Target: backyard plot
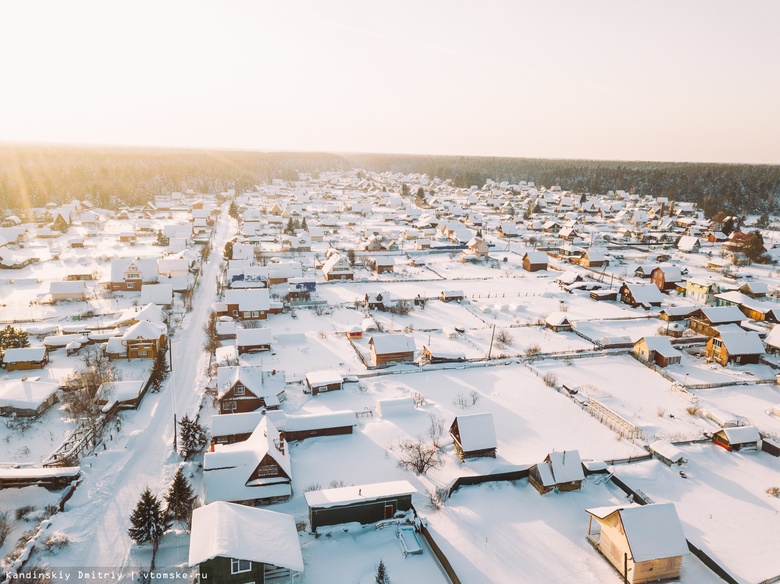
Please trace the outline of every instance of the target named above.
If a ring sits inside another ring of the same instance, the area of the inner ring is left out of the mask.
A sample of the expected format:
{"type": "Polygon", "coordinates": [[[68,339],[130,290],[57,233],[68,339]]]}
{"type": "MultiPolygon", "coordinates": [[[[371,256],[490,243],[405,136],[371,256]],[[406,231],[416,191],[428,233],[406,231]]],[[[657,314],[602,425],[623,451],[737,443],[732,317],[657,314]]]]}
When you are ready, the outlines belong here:
{"type": "Polygon", "coordinates": [[[702,410],[712,407],[725,411],[746,419],[761,431],[776,437],[780,437],[780,417],[773,413],[772,409],[780,404],[780,391],[776,385],[762,385],[739,385],[697,390],[691,390],[697,396],[702,410]]]}
{"type": "Polygon", "coordinates": [[[545,361],[534,363],[534,367],[542,374],[551,373],[557,377],[558,382],[572,388],[578,387],[581,395],[596,400],[642,430],[643,439],[650,442],[659,439],[687,439],[699,437],[703,430],[712,429],[712,425],[700,418],[690,415],[686,410],[692,405],[690,399],[680,392],[672,391],[670,382],[638,362],[629,355],[616,355],[571,360],[571,364],[561,367],[561,361],[545,361]]]}
{"type": "Polygon", "coordinates": [[[608,321],[578,321],[575,326],[579,332],[596,341],[606,344],[611,344],[603,341],[606,339],[614,339],[618,337],[627,337],[628,342],[635,342],[641,338],[647,336],[657,336],[659,328],[667,324],[657,318],[637,318],[633,319],[608,321]]]}
{"type": "Polygon", "coordinates": [[[780,486],[780,460],[762,452],[731,453],[712,444],[698,444],[679,447],[688,462],[682,469],[687,478],[682,477],[678,467],[669,468],[656,460],[613,468],[615,473],[633,489],[642,489],[655,503],[670,502],[674,503],[687,539],[707,553],[740,582],[769,581],[780,574],[780,532],[778,528],[778,516],[780,512],[780,498],[767,494],[766,489],[780,486]]]}
{"type": "Polygon", "coordinates": [[[704,359],[691,356],[687,351],[683,351],[681,364],[668,366],[665,371],[679,382],[687,386],[737,383],[742,382],[753,383],[759,380],[775,379],[777,374],[770,366],[761,364],[731,365],[724,367],[716,363],[707,363],[704,359]]]}

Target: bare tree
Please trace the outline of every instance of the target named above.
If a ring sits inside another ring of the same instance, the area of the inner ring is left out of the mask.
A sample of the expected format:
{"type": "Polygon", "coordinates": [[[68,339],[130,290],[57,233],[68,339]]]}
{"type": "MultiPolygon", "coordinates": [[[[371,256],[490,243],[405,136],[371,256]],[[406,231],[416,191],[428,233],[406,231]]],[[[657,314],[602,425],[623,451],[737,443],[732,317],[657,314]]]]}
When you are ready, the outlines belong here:
{"type": "Polygon", "coordinates": [[[511,335],[508,330],[504,329],[500,329],[500,330],[496,332],[495,340],[498,345],[508,346],[512,344],[514,339],[511,335]]]}
{"type": "Polygon", "coordinates": [[[112,383],[121,379],[121,374],[99,345],[90,345],[81,350],[80,363],[72,375],[66,379],[64,385],[63,404],[65,409],[71,417],[78,420],[87,428],[93,431],[96,439],[100,428],[103,415],[101,403],[109,399],[112,391],[112,383]],[[102,392],[97,393],[102,385],[102,392]]]}
{"type": "Polygon", "coordinates": [[[213,354],[220,344],[217,328],[217,317],[216,313],[212,311],[209,315],[207,322],[204,325],[203,329],[206,335],[206,339],[204,343],[204,349],[208,352],[213,354]]]}
{"type": "Polygon", "coordinates": [[[439,449],[435,441],[425,441],[419,438],[412,439],[401,440],[395,449],[398,453],[398,466],[404,469],[413,471],[419,474],[424,474],[427,470],[440,468],[443,464],[439,454],[439,449]]]}

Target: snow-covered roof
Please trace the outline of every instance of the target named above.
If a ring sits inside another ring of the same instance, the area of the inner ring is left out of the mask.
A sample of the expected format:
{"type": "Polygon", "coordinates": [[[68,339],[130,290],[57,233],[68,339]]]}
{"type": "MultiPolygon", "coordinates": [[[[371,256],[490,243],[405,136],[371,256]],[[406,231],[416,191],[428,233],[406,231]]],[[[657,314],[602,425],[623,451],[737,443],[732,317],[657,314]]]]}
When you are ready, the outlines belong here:
{"type": "Polygon", "coordinates": [[[683,459],[683,452],[670,442],[662,440],[658,440],[650,444],[648,447],[651,451],[672,462],[675,463],[683,459]]]}
{"type": "Polygon", "coordinates": [[[681,556],[689,553],[686,540],[673,503],[627,506],[615,506],[586,509],[588,513],[602,520],[615,512],[619,514],[634,562],[637,563],[652,560],[681,556]]]}
{"type": "Polygon", "coordinates": [[[584,480],[584,474],[578,450],[570,450],[572,451],[554,452],[550,453],[548,457],[553,475],[556,483],[564,483],[584,480]]]}
{"type": "Polygon", "coordinates": [[[157,339],[166,334],[167,330],[165,326],[160,324],[156,324],[146,320],[141,320],[130,327],[122,336],[123,341],[139,339],[149,340],[150,339],[157,339]]]}
{"type": "Polygon", "coordinates": [[[664,302],[666,298],[658,288],[658,287],[653,284],[632,284],[626,283],[625,285],[629,290],[635,302],[644,305],[660,304],[664,302]]]}
{"type": "Polygon", "coordinates": [[[150,303],[140,308],[131,307],[122,312],[116,321],[116,323],[124,323],[133,320],[137,321],[146,320],[153,323],[162,325],[166,319],[163,309],[155,304],[150,303]]]}
{"type": "Polygon", "coordinates": [[[460,438],[461,447],[466,451],[472,451],[496,448],[497,443],[492,413],[481,413],[479,414],[471,414],[456,417],[460,438]]]}
{"type": "Polygon", "coordinates": [[[752,426],[740,426],[738,427],[728,427],[721,430],[718,432],[723,432],[731,445],[752,443],[760,441],[760,435],[756,427],[752,426]]]}
{"type": "Polygon", "coordinates": [[[41,361],[45,358],[47,349],[44,347],[26,347],[22,348],[12,348],[6,349],[1,360],[5,363],[16,363],[32,361],[41,361]]]}
{"type": "Polygon", "coordinates": [[[766,346],[774,348],[780,349],[780,325],[776,324],[769,333],[765,339],[766,346]]]}
{"type": "Polygon", "coordinates": [[[49,294],[74,294],[85,293],[86,286],[84,281],[53,281],[49,283],[49,294]]]}
{"type": "Polygon", "coordinates": [[[414,352],[416,347],[414,338],[405,334],[390,334],[386,335],[380,335],[372,336],[369,342],[374,348],[376,354],[388,354],[395,353],[414,352]]]}
{"type": "Polygon", "coordinates": [[[341,506],[389,497],[407,495],[415,493],[416,489],[406,480],[395,481],[319,490],[306,492],[304,496],[309,507],[323,508],[341,506]]]}
{"type": "Polygon", "coordinates": [[[546,252],[538,251],[529,251],[525,254],[524,259],[526,256],[531,264],[548,264],[548,256],[546,252]]]}
{"type": "Polygon", "coordinates": [[[7,381],[0,381],[0,407],[10,407],[24,409],[36,409],[43,403],[54,393],[59,389],[59,384],[55,383],[27,380],[11,380],[7,381]]]}
{"type": "Polygon", "coordinates": [[[272,338],[272,330],[267,327],[249,329],[245,329],[240,327],[236,327],[235,330],[237,346],[251,346],[256,345],[271,344],[272,338]]]}
{"type": "Polygon", "coordinates": [[[303,572],[304,566],[294,518],[287,514],[219,501],[196,508],[193,512],[188,564],[193,567],[215,557],[222,557],[246,560],[278,566],[299,572],[303,572]]]}
{"type": "Polygon", "coordinates": [[[552,313],[545,318],[545,323],[551,326],[558,326],[571,324],[567,316],[564,312],[557,311],[552,313]]]}
{"type": "Polygon", "coordinates": [[[285,374],[281,371],[271,371],[265,370],[260,366],[229,366],[217,368],[217,384],[218,396],[222,396],[239,382],[256,396],[267,398],[272,396],[280,398],[285,390],[285,374]]]}
{"type": "Polygon", "coordinates": [[[224,303],[228,305],[235,304],[240,311],[267,311],[270,307],[270,298],[268,289],[229,289],[225,291],[224,303]]]}
{"type": "Polygon", "coordinates": [[[319,387],[337,383],[340,384],[343,382],[343,377],[338,372],[332,371],[314,371],[312,372],[306,373],[306,381],[310,387],[319,387]]]}
{"type": "Polygon", "coordinates": [[[718,324],[735,323],[740,322],[746,318],[744,314],[737,306],[721,306],[719,307],[705,307],[701,309],[704,316],[714,325],[718,324]]]}
{"type": "Polygon", "coordinates": [[[649,351],[654,352],[666,357],[675,356],[682,356],[682,353],[678,350],[674,348],[669,337],[665,336],[649,336],[643,338],[647,346],[649,351]]]}
{"type": "Polygon", "coordinates": [[[758,333],[752,332],[735,332],[721,333],[720,338],[729,355],[747,355],[764,354],[764,347],[758,333]]]}
{"type": "Polygon", "coordinates": [[[287,496],[291,494],[290,482],[292,475],[288,448],[280,439],[278,430],[267,417],[263,417],[257,427],[246,441],[225,445],[217,445],[215,451],[206,453],[204,457],[204,498],[206,503],[217,501],[243,501],[268,497],[287,496]],[[249,480],[267,454],[279,465],[286,477],[269,477],[249,480]]]}

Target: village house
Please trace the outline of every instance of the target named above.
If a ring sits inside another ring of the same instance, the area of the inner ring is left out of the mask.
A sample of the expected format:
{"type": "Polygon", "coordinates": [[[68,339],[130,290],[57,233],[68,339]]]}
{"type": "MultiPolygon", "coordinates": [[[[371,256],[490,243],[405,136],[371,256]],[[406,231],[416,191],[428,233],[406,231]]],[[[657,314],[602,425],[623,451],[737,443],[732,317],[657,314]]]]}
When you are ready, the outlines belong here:
{"type": "Polygon", "coordinates": [[[203,463],[204,503],[208,504],[217,501],[226,501],[251,506],[265,505],[289,500],[292,493],[292,476],[289,449],[284,437],[266,415],[247,440],[231,444],[219,445],[212,445],[212,450],[205,454],[203,463]]]}
{"type": "Polygon", "coordinates": [[[5,350],[2,356],[2,367],[9,372],[17,370],[24,370],[43,369],[49,361],[47,347],[42,347],[9,348],[5,350]]]}
{"type": "Polygon", "coordinates": [[[274,370],[263,370],[261,366],[227,366],[217,368],[217,397],[221,414],[252,412],[262,408],[269,409],[278,409],[281,403],[285,398],[285,372],[274,370]]]}
{"type": "Polygon", "coordinates": [[[635,307],[641,307],[646,310],[652,307],[658,307],[664,302],[666,298],[654,284],[634,284],[624,283],[619,290],[619,294],[623,303],[635,307]]]}
{"type": "Polygon", "coordinates": [[[482,457],[496,457],[497,443],[492,413],[482,413],[457,416],[451,425],[449,432],[453,440],[455,451],[460,460],[482,457]]]}
{"type": "Polygon", "coordinates": [[[648,363],[653,363],[661,367],[667,367],[667,366],[681,363],[682,353],[673,347],[668,336],[651,336],[649,337],[643,337],[634,343],[633,348],[633,354],[639,359],[648,363]]]}
{"type": "Polygon", "coordinates": [[[211,417],[211,439],[213,444],[230,444],[247,440],[262,420],[265,415],[284,436],[287,442],[300,441],[316,437],[352,434],[357,422],[355,412],[351,410],[339,410],[313,414],[299,414],[293,415],[287,414],[281,410],[260,411],[232,414],[217,414],[211,417]]]}
{"type": "Polygon", "coordinates": [[[369,347],[371,351],[371,357],[372,365],[376,367],[391,365],[399,363],[412,362],[414,358],[414,354],[416,347],[413,337],[405,334],[389,334],[385,335],[374,335],[369,340],[369,347]]]}
{"type": "Polygon", "coordinates": [[[154,304],[166,308],[170,308],[173,304],[173,284],[143,284],[141,287],[141,297],[140,302],[145,305],[150,304],[154,304]]]}
{"type": "Polygon", "coordinates": [[[533,465],[529,470],[529,483],[542,495],[552,491],[559,492],[565,492],[581,489],[582,482],[585,478],[583,468],[578,450],[554,452],[547,455],[542,463],[533,465]]]}
{"type": "Polygon", "coordinates": [[[685,294],[686,298],[698,304],[707,305],[715,304],[715,295],[720,293],[720,285],[715,281],[698,278],[691,278],[686,281],[685,288],[685,294]]]}
{"type": "Polygon", "coordinates": [[[522,265],[524,270],[531,272],[542,271],[547,270],[548,262],[548,257],[546,252],[536,251],[527,251],[522,258],[522,265]]]}
{"type": "Polygon", "coordinates": [[[545,318],[545,327],[556,332],[568,332],[572,331],[572,323],[564,312],[557,311],[552,313],[545,318]]]}
{"type": "Polygon", "coordinates": [[[320,393],[341,390],[343,386],[343,378],[339,373],[332,371],[317,371],[306,373],[305,378],[307,388],[309,393],[314,396],[320,393]]]}
{"type": "Polygon", "coordinates": [[[609,261],[603,251],[588,249],[583,252],[579,262],[581,266],[591,268],[603,267],[609,265],[609,261]]]}
{"type": "Polygon", "coordinates": [[[164,350],[167,344],[167,327],[163,325],[144,320],[141,320],[129,328],[121,337],[116,336],[108,339],[105,351],[109,360],[122,359],[154,359],[160,351],[164,350]]]}
{"type": "Polygon", "coordinates": [[[394,268],[394,259],[390,256],[378,256],[369,260],[369,264],[373,267],[374,271],[378,274],[389,272],[392,272],[394,268]]]}
{"type": "Polygon", "coordinates": [[[24,379],[0,380],[0,415],[5,416],[28,417],[37,417],[44,413],[58,401],[57,393],[60,388],[58,383],[40,381],[38,377],[25,377],[24,379]]]}
{"type": "Polygon", "coordinates": [[[444,302],[460,301],[464,299],[464,294],[462,290],[448,290],[446,291],[442,291],[440,295],[440,299],[444,302]]]}
{"type": "Polygon", "coordinates": [[[616,569],[627,583],[636,584],[679,577],[683,556],[689,553],[687,543],[673,503],[601,507],[585,510],[590,515],[587,538],[616,569]]]}
{"type": "Polygon", "coordinates": [[[224,301],[221,303],[217,303],[217,314],[221,316],[225,315],[245,321],[254,320],[266,320],[270,309],[270,297],[268,289],[229,289],[225,291],[224,301]]]}
{"type": "Polygon", "coordinates": [[[111,261],[110,279],[109,286],[112,291],[140,291],[142,284],[157,282],[159,277],[157,270],[157,261],[153,259],[115,259],[111,261]]]}
{"type": "Polygon", "coordinates": [[[717,328],[725,325],[734,324],[738,325],[745,319],[745,315],[735,306],[720,306],[718,307],[705,307],[697,310],[690,314],[689,324],[690,328],[699,334],[704,336],[713,337],[719,334],[717,328]]]}
{"type": "Polygon", "coordinates": [[[319,527],[355,522],[365,525],[393,518],[398,513],[412,509],[412,494],[416,493],[416,489],[406,480],[368,484],[309,491],[304,494],[309,511],[309,521],[310,529],[316,532],[319,527]]]}
{"type": "Polygon", "coordinates": [[[197,508],[193,511],[188,563],[190,567],[196,568],[200,582],[236,582],[273,583],[292,582],[294,574],[303,572],[304,566],[294,517],[288,514],[217,501],[197,508]]]}
{"type": "Polygon", "coordinates": [[[761,437],[759,432],[756,427],[749,425],[748,426],[726,427],[713,433],[712,439],[715,444],[731,452],[738,452],[742,450],[753,451],[761,450],[761,437]]]}
{"type": "Polygon", "coordinates": [[[660,291],[666,292],[675,290],[682,281],[682,277],[680,268],[675,266],[659,266],[652,270],[650,277],[651,281],[657,286],[660,291]]]}
{"type": "Polygon", "coordinates": [[[244,354],[265,351],[271,350],[272,336],[272,330],[266,327],[245,329],[241,327],[235,327],[235,333],[237,352],[239,356],[244,354]]]}
{"type": "Polygon", "coordinates": [[[326,281],[339,280],[350,280],[354,279],[354,274],[351,266],[348,260],[344,258],[338,253],[334,253],[326,260],[322,267],[322,271],[326,281]]]}
{"type": "Polygon", "coordinates": [[[757,332],[728,332],[712,338],[706,344],[706,356],[708,360],[713,360],[725,367],[728,363],[743,364],[755,364],[759,362],[761,357],[765,352],[764,346],[757,332]]]}
{"type": "Polygon", "coordinates": [[[49,283],[49,295],[52,302],[71,301],[84,301],[87,296],[87,291],[85,281],[53,281],[49,283]]]}

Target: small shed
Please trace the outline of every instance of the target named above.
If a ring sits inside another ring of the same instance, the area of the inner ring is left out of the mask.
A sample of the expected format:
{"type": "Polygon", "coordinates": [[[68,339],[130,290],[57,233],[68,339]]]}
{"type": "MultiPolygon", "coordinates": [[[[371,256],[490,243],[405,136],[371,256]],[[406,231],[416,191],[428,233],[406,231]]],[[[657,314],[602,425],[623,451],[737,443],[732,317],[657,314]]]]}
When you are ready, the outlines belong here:
{"type": "Polygon", "coordinates": [[[675,446],[670,442],[662,440],[659,440],[652,443],[648,446],[653,456],[668,466],[675,464],[677,465],[681,465],[688,461],[684,459],[682,451],[675,446]]]}
{"type": "Polygon", "coordinates": [[[355,522],[367,524],[393,518],[397,512],[405,512],[412,508],[412,494],[417,491],[407,480],[396,481],[310,491],[304,494],[309,510],[310,529],[315,532],[319,527],[355,522]]]}
{"type": "Polygon", "coordinates": [[[270,350],[272,341],[272,330],[267,327],[245,329],[237,326],[235,330],[236,338],[236,344],[239,355],[270,350]]]}
{"type": "Polygon", "coordinates": [[[462,461],[468,458],[489,457],[496,458],[497,443],[492,413],[481,413],[460,416],[456,417],[451,426],[449,431],[454,443],[456,453],[462,461]]]}
{"type": "Polygon", "coordinates": [[[580,490],[582,482],[585,478],[581,460],[577,450],[572,451],[552,452],[546,457],[543,462],[532,466],[529,470],[529,483],[542,495],[552,491],[561,492],[580,490]]]}
{"type": "Polygon", "coordinates": [[[447,302],[456,301],[460,301],[464,299],[464,294],[462,290],[450,290],[446,291],[442,291],[440,297],[442,301],[447,302]]]}
{"type": "Polygon", "coordinates": [[[415,343],[414,339],[410,336],[403,334],[390,334],[386,335],[376,335],[371,337],[369,341],[369,346],[371,350],[371,359],[374,366],[390,365],[398,363],[409,362],[414,360],[415,343]]]}
{"type": "Polygon", "coordinates": [[[588,539],[601,554],[619,571],[625,582],[636,584],[679,577],[683,556],[689,553],[687,543],[673,503],[638,506],[614,506],[586,509],[589,516],[588,539]]]}
{"type": "Polygon", "coordinates": [[[346,334],[347,338],[352,339],[362,339],[363,333],[363,329],[357,325],[353,325],[346,330],[346,334]]]}
{"type": "Polygon", "coordinates": [[[465,354],[461,352],[451,352],[434,349],[425,345],[423,347],[423,359],[428,363],[436,363],[459,362],[466,360],[465,354]]]}
{"type": "Polygon", "coordinates": [[[752,450],[761,450],[761,438],[757,429],[753,426],[740,426],[738,427],[725,427],[713,434],[713,442],[717,445],[729,451],[752,450]]]}
{"type": "Polygon", "coordinates": [[[22,370],[43,369],[48,362],[48,352],[46,347],[26,347],[24,348],[10,348],[5,350],[2,357],[2,366],[9,371],[22,370]]]}
{"type": "Polygon", "coordinates": [[[339,373],[332,371],[318,371],[306,373],[305,377],[307,387],[312,396],[320,393],[339,390],[343,389],[343,378],[339,373]]]}
{"type": "Polygon", "coordinates": [[[531,272],[547,270],[548,262],[548,257],[546,252],[536,251],[527,251],[522,258],[522,265],[524,270],[531,272]]]}
{"type": "Polygon", "coordinates": [[[554,312],[545,318],[545,327],[556,332],[568,332],[572,331],[572,324],[564,312],[557,311],[559,312],[554,312]]]}
{"type": "Polygon", "coordinates": [[[649,363],[653,363],[661,367],[665,367],[669,365],[680,364],[681,362],[682,353],[673,347],[669,338],[665,336],[654,336],[650,337],[641,337],[633,346],[633,353],[641,360],[649,363]]]}

